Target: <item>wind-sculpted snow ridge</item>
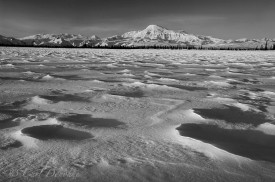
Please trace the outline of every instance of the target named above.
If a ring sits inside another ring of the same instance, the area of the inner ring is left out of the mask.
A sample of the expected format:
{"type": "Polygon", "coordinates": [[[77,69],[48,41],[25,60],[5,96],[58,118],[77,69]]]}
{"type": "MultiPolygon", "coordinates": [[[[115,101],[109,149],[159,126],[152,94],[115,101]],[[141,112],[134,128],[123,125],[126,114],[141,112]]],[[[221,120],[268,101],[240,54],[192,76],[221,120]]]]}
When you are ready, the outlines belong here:
{"type": "MultiPolygon", "coordinates": [[[[0,181],[161,181],[263,181],[275,181],[274,145],[275,129],[275,81],[275,51],[254,51],[154,50],[72,49],[0,47],[0,181]]],[[[151,26],[150,31],[158,31],[158,27],[151,26]]],[[[166,29],[163,34],[170,33],[166,29]]],[[[143,34],[136,32],[132,34],[143,34]]]]}

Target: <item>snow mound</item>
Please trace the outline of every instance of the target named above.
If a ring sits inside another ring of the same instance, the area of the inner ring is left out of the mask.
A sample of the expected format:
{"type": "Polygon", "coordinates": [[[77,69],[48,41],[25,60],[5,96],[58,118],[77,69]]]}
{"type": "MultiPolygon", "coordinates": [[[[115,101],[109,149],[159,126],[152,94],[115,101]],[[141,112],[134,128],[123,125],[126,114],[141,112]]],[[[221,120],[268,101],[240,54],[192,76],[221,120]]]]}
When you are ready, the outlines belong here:
{"type": "Polygon", "coordinates": [[[260,125],[256,128],[256,130],[261,131],[266,134],[271,135],[275,135],[275,125],[270,123],[264,123],[260,125]]]}
{"type": "Polygon", "coordinates": [[[52,102],[46,99],[44,99],[38,96],[34,96],[33,98],[32,96],[31,103],[41,105],[51,104],[52,102]]]}
{"type": "Polygon", "coordinates": [[[220,87],[228,87],[233,86],[225,81],[205,81],[206,84],[212,85],[220,87]]]}
{"type": "Polygon", "coordinates": [[[47,75],[43,77],[40,79],[45,80],[50,80],[55,78],[50,75],[47,75]]]}

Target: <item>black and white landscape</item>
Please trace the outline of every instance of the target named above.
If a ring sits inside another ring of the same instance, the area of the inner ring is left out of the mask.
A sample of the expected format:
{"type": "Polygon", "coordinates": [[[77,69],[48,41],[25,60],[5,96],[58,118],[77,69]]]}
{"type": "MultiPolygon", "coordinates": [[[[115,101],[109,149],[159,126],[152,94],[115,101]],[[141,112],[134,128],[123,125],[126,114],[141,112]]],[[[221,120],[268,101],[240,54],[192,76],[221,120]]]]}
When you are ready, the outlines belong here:
{"type": "Polygon", "coordinates": [[[156,50],[69,49],[31,48],[7,48],[1,47],[0,83],[1,97],[0,113],[1,143],[1,178],[30,181],[39,179],[56,180],[87,180],[92,179],[96,181],[120,180],[141,181],[179,181],[183,179],[209,181],[215,180],[228,181],[274,181],[275,159],[275,127],[274,123],[275,107],[275,52],[238,51],[156,50]]]}
{"type": "Polygon", "coordinates": [[[184,1],[130,1],[76,1],[70,0],[50,1],[30,0],[18,1],[14,0],[4,1],[0,0],[0,34],[11,32],[8,36],[0,36],[0,181],[73,181],[158,182],[199,181],[206,182],[219,181],[234,182],[275,181],[275,50],[275,34],[264,27],[273,27],[270,16],[275,15],[272,6],[274,2],[268,0],[264,2],[249,0],[227,2],[214,0],[190,2],[184,1]],[[197,29],[182,27],[192,31],[175,30],[181,22],[199,24],[209,37],[201,35],[197,29]],[[215,25],[225,34],[219,38],[214,34],[208,34],[211,27],[215,25]],[[239,22],[244,24],[249,38],[237,39],[243,32],[239,22]],[[163,20],[163,26],[148,24],[141,26],[150,20],[158,23],[163,20]],[[84,30],[83,24],[95,27],[93,31],[84,30]],[[77,30],[87,35],[73,34],[72,30],[77,30]],[[229,40],[226,34],[235,35],[229,40]],[[98,27],[109,27],[111,31],[103,29],[98,27]],[[240,34],[230,33],[237,29],[240,34]],[[253,30],[251,26],[252,21],[255,25],[253,30]],[[41,33],[40,28],[47,32],[41,33]]]}

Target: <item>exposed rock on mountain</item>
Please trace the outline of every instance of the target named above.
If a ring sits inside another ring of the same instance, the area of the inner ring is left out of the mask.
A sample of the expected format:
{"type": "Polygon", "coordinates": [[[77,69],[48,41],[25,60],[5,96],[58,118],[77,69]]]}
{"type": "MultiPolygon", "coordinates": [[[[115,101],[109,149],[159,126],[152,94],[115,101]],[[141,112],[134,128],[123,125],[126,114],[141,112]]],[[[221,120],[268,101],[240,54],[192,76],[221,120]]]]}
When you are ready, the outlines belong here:
{"type": "Polygon", "coordinates": [[[9,46],[16,46],[16,45],[20,46],[25,45],[25,43],[19,40],[12,37],[7,37],[0,35],[0,45],[9,46]]]}

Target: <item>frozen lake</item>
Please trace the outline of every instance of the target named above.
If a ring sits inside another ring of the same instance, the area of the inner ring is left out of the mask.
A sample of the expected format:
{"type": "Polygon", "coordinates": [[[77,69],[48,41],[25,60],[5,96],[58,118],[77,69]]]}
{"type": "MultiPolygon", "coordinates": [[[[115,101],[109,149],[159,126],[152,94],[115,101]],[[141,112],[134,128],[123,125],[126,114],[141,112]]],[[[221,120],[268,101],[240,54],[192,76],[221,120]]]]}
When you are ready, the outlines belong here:
{"type": "Polygon", "coordinates": [[[186,181],[275,181],[275,51],[214,51],[192,50],[124,50],[102,49],[60,49],[28,48],[0,48],[0,180],[11,180],[34,181],[40,180],[51,181],[186,181]]]}

